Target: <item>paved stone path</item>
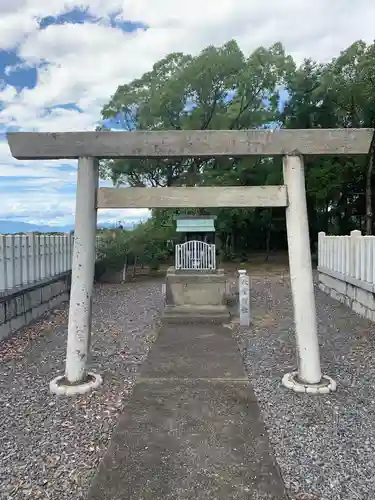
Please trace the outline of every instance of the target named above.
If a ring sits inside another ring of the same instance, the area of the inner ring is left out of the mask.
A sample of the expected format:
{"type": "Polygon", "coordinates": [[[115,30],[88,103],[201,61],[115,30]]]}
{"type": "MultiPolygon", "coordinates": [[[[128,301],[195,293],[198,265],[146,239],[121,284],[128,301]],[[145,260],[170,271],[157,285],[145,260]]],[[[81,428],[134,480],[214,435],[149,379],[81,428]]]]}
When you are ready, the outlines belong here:
{"type": "Polygon", "coordinates": [[[88,495],[90,500],[143,500],[234,499],[282,500],[287,498],[279,470],[271,451],[267,435],[254,394],[243,367],[243,362],[236,343],[229,329],[216,325],[186,325],[163,325],[145,364],[141,368],[133,393],[120,418],[109,447],[94,479],[88,495]]]}

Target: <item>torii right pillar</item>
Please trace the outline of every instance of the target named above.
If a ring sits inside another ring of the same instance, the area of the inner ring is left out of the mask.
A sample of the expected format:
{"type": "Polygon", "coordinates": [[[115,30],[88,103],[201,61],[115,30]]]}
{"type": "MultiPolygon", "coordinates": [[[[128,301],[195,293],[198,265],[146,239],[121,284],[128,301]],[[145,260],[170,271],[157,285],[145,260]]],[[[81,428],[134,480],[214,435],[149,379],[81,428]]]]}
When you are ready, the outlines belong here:
{"type": "Polygon", "coordinates": [[[303,157],[297,154],[292,154],[283,157],[283,171],[284,183],[287,187],[288,203],[286,210],[286,219],[291,287],[294,310],[294,316],[298,365],[298,371],[288,373],[281,379],[284,386],[300,393],[321,394],[326,394],[336,390],[336,382],[328,376],[322,375],[320,361],[313,279],[311,257],[304,169],[303,157]]]}

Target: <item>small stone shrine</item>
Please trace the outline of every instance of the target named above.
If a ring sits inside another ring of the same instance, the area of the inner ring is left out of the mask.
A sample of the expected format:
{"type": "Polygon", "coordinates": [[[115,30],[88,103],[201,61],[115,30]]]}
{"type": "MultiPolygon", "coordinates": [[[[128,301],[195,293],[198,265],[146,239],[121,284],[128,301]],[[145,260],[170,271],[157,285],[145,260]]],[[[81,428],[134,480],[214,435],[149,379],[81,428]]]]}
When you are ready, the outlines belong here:
{"type": "Polygon", "coordinates": [[[224,270],[216,267],[215,223],[216,216],[176,216],[176,233],[182,233],[182,243],[175,245],[175,265],[169,268],[166,275],[166,302],[164,318],[168,320],[205,321],[214,321],[221,322],[230,320],[229,310],[226,304],[226,281],[224,270]]]}

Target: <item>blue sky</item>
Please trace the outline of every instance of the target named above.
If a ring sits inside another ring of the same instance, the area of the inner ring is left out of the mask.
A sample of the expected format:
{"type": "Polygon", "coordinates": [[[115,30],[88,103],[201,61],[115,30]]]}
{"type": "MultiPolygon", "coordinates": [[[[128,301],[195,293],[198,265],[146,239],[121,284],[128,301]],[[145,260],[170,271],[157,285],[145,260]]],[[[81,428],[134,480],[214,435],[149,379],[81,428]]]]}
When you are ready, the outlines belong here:
{"type": "MultiPolygon", "coordinates": [[[[65,226],[73,223],[76,174],[76,162],[20,162],[10,156],[5,134],[9,130],[50,131],[93,130],[100,120],[100,109],[120,84],[126,83],[148,71],[157,60],[172,51],[196,53],[209,44],[219,45],[235,37],[246,54],[260,45],[268,46],[277,41],[281,41],[298,62],[308,56],[322,61],[333,57],[355,40],[361,38],[368,42],[372,42],[373,30],[371,19],[375,19],[375,5],[373,0],[332,0],[328,3],[323,0],[286,0],[269,9],[265,2],[258,0],[207,0],[203,3],[197,0],[182,4],[171,0],[96,0],[77,2],[73,0],[1,0],[0,8],[0,218],[54,226],[65,226]]],[[[99,222],[145,217],[146,211],[128,211],[99,212],[99,222]]],[[[102,181],[100,185],[110,185],[102,181]]]]}
{"type": "MultiPolygon", "coordinates": [[[[0,172],[0,196],[2,200],[6,198],[8,202],[7,206],[8,210],[3,210],[0,215],[0,219],[28,222],[34,224],[46,224],[56,226],[63,226],[70,225],[73,221],[74,200],[76,185],[76,167],[73,162],[67,163],[50,162],[41,164],[37,162],[28,162],[28,164],[12,160],[11,164],[2,165],[0,172]]],[[[18,45],[0,51],[0,89],[4,93],[12,91],[14,96],[23,92],[27,89],[35,89],[38,84],[38,73],[43,67],[43,62],[36,66],[30,65],[20,52],[18,45]]],[[[86,9],[74,8],[59,15],[48,15],[38,19],[38,31],[46,30],[52,26],[92,24],[97,24],[101,22],[101,18],[92,14],[86,9]]],[[[144,27],[142,23],[120,20],[116,20],[116,13],[111,13],[106,24],[117,30],[126,33],[130,33],[144,27]]],[[[78,107],[76,102],[62,102],[43,107],[42,117],[47,117],[60,110],[83,114],[83,110],[78,107]]],[[[104,222],[144,217],[144,210],[134,214],[132,211],[112,211],[111,213],[99,214],[99,220],[104,222]]],[[[0,124],[0,138],[3,152],[6,148],[6,131],[26,130],[21,123],[14,123],[10,120],[0,124]]],[[[0,111],[4,110],[6,103],[0,98],[0,111]]],[[[108,182],[101,181],[101,186],[112,185],[108,182]]],[[[27,130],[39,130],[38,126],[32,127],[27,130]]],[[[44,63],[47,68],[49,63],[44,63]]]]}

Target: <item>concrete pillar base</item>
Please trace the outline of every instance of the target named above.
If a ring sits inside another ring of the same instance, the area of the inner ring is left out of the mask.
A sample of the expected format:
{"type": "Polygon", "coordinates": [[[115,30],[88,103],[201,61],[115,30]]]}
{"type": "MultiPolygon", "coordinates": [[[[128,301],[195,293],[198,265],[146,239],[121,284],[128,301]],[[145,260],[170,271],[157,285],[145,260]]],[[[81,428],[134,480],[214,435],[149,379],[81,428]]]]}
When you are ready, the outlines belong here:
{"type": "Polygon", "coordinates": [[[304,383],[298,379],[298,371],[285,374],[282,380],[282,385],[287,388],[292,390],[297,393],[318,394],[328,394],[336,391],[337,385],[335,381],[331,378],[327,376],[323,376],[320,383],[316,384],[308,384],[304,383]]]}
{"type": "Polygon", "coordinates": [[[59,395],[71,396],[79,394],[84,394],[99,387],[102,383],[102,378],[100,375],[89,372],[87,375],[86,380],[81,383],[76,384],[72,384],[68,382],[65,375],[61,375],[53,379],[49,384],[50,392],[54,394],[59,395]]]}

